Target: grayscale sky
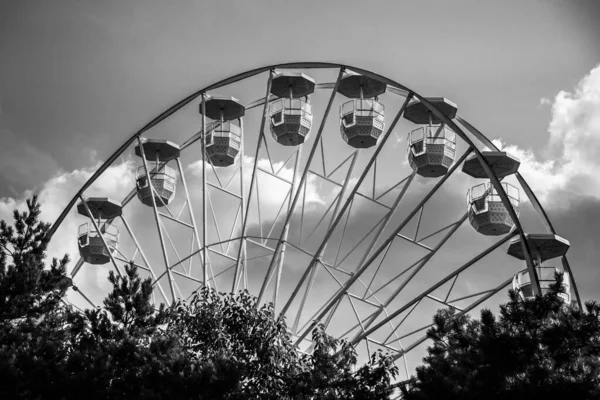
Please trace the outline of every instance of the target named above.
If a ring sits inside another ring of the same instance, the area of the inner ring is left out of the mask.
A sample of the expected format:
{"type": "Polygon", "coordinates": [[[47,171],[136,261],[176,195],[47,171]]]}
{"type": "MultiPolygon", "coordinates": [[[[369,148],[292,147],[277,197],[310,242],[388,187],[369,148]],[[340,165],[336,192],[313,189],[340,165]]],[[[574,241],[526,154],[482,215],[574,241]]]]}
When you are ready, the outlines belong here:
{"type": "Polygon", "coordinates": [[[45,216],[52,221],[101,160],[105,160],[123,141],[151,119],[183,97],[211,83],[251,68],[282,62],[303,61],[337,62],[371,70],[400,82],[426,96],[444,96],[459,104],[461,114],[522,161],[521,171],[539,197],[560,234],[572,243],[569,256],[584,299],[599,299],[600,268],[600,116],[600,2],[593,0],[322,1],[264,1],[52,0],[0,0],[0,218],[6,218],[32,192],[42,194],[45,216]]]}

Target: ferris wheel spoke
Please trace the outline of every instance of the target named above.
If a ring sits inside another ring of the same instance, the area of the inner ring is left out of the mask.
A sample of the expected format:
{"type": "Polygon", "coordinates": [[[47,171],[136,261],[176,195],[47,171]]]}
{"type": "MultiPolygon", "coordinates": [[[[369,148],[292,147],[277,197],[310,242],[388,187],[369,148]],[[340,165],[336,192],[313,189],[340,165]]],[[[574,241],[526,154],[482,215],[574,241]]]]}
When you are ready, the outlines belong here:
{"type": "MultiPolygon", "coordinates": [[[[385,250],[386,246],[393,241],[397,234],[401,232],[408,222],[415,216],[418,211],[433,195],[451,175],[470,153],[472,151],[472,147],[470,147],[450,169],[446,175],[444,175],[416,207],[395,230],[388,238],[374,253],[365,263],[359,265],[359,267],[352,278],[349,279],[345,286],[345,290],[348,290],[350,286],[354,283],[372,262],[378,257],[381,252],[385,250]]],[[[322,316],[318,319],[322,318],[322,316]]]]}
{"type": "MultiPolygon", "coordinates": [[[[314,156],[325,126],[326,121],[337,93],[337,89],[346,68],[342,67],[339,71],[336,84],[333,89],[316,135],[315,134],[314,142],[306,162],[306,166],[302,174],[299,184],[300,189],[304,185],[306,185],[307,176],[314,156]]],[[[266,286],[267,278],[275,266],[274,264],[283,243],[280,238],[275,249],[275,254],[271,261],[267,271],[267,273],[259,292],[257,305],[261,302],[266,286]]],[[[283,232],[287,232],[293,212],[289,212],[283,226],[283,232]]],[[[294,210],[300,196],[300,191],[297,191],[290,206],[290,210],[294,210]]]]}
{"type": "MultiPolygon", "coordinates": [[[[428,262],[446,242],[467,219],[468,217],[468,213],[465,213],[461,219],[457,222],[454,225],[450,230],[432,251],[428,254],[425,257],[412,271],[410,275],[403,281],[393,293],[385,302],[382,309],[389,306],[390,304],[400,293],[425,266],[428,262]]],[[[379,316],[377,315],[370,320],[365,324],[368,328],[376,319],[379,316]]]]}
{"type": "MultiPolygon", "coordinates": [[[[344,183],[336,199],[331,203],[335,205],[328,228],[328,232],[332,232],[335,228],[333,225],[341,219],[342,215],[337,216],[340,214],[339,208],[344,195],[350,182],[351,177],[358,157],[359,152],[355,151],[349,168],[345,178],[344,183]]],[[[313,267],[306,290],[300,304],[292,330],[296,332],[297,327],[307,299],[314,284],[318,270],[318,267],[313,267]]],[[[323,266],[322,259],[327,243],[321,243],[320,247],[317,254],[315,254],[316,260],[323,266]]]]}
{"type": "MultiPolygon", "coordinates": [[[[154,186],[150,178],[148,178],[150,189],[151,187],[151,193],[150,197],[152,206],[154,213],[156,225],[162,251],[166,273],[168,279],[172,302],[176,301],[175,290],[173,284],[173,279],[171,275],[171,271],[169,265],[168,257],[161,227],[161,223],[160,218],[156,204],[154,193],[154,186]]],[[[144,150],[143,142],[141,136],[137,136],[138,142],[142,160],[145,172],[147,177],[151,177],[150,172],[148,167],[144,150]]]]}
{"type": "Polygon", "coordinates": [[[414,262],[395,276],[394,277],[389,279],[388,281],[378,288],[370,293],[368,297],[364,298],[367,300],[372,297],[373,297],[378,293],[384,289],[386,287],[394,283],[401,277],[416,267],[427,258],[427,254],[422,257],[414,262]]]}
{"type": "MultiPolygon", "coordinates": [[[[156,280],[156,276],[147,258],[136,237],[133,232],[131,227],[124,215],[121,215],[120,218],[127,231],[129,235],[133,241],[136,247],[136,251],[140,254],[145,265],[150,272],[153,280],[156,280]]],[[[160,283],[157,283],[157,286],[161,294],[167,305],[171,304],[166,295],[160,283]]]]}
{"type": "MultiPolygon", "coordinates": [[[[335,197],[323,214],[315,226],[312,230],[308,235],[306,239],[302,242],[301,241],[301,246],[306,246],[307,242],[310,240],[313,235],[317,230],[321,224],[325,219],[331,210],[334,206],[338,202],[342,195],[342,191],[340,190],[336,195],[335,197]]],[[[332,218],[336,215],[332,214],[332,218]]]]}
{"type": "MultiPolygon", "coordinates": [[[[409,94],[391,124],[388,128],[364,170],[348,197],[344,205],[338,214],[332,225],[326,234],[316,254],[320,254],[327,243],[333,232],[352,201],[354,197],[369,171],[375,159],[383,147],[412,97],[412,94],[409,94]]],[[[283,308],[282,315],[286,312],[306,279],[316,265],[316,257],[314,257],[305,271],[297,285],[295,287],[290,297],[283,308]]],[[[326,309],[325,313],[330,309],[326,309]]],[[[306,336],[306,330],[304,334],[306,336]]],[[[319,320],[323,317],[321,316],[319,320]]]]}
{"type": "MultiPolygon", "coordinates": [[[[417,174],[413,171],[394,202],[390,210],[384,218],[377,231],[373,237],[370,244],[367,247],[356,267],[355,273],[357,273],[359,269],[363,264],[381,237],[392,217],[396,211],[414,178],[417,174]]],[[[331,317],[338,308],[339,304],[336,304],[333,308],[330,318],[325,322],[327,327],[331,321],[331,317]]],[[[373,276],[373,280],[379,271],[380,263],[373,276]]],[[[363,282],[365,289],[365,293],[369,292],[370,284],[366,287],[363,282]]],[[[389,249],[387,245],[382,261],[389,249]]],[[[347,288],[345,288],[345,289],[347,293],[347,288]]]]}
{"type": "MultiPolygon", "coordinates": [[[[293,211],[294,204],[292,201],[292,196],[296,197],[300,195],[300,189],[299,191],[297,180],[301,157],[302,154],[303,144],[301,144],[296,152],[294,152],[296,155],[293,171],[293,176],[291,185],[287,196],[282,203],[282,208],[287,198],[288,204],[287,212],[289,216],[293,211]]],[[[283,266],[289,231],[289,222],[284,228],[283,234],[281,238],[282,246],[277,264],[277,275],[273,295],[273,306],[276,311],[283,266]]],[[[277,220],[279,215],[279,212],[274,221],[273,226],[267,235],[270,236],[277,220]]],[[[289,158],[283,165],[278,172],[282,169],[289,160],[289,158]]]]}
{"type": "MultiPolygon", "coordinates": [[[[423,292],[379,322],[373,326],[369,328],[365,335],[370,335],[388,322],[395,318],[414,305],[422,300],[426,295],[431,293],[452,279],[456,276],[470,267],[514,237],[518,233],[514,232],[507,235],[497,242],[451,273],[423,292]]],[[[353,341],[360,341],[360,337],[353,339],[353,341]]]]}
{"type": "MultiPolygon", "coordinates": [[[[241,263],[245,271],[246,267],[246,261],[241,259],[243,254],[245,256],[244,247],[245,249],[246,232],[252,195],[257,176],[258,160],[262,144],[266,142],[264,132],[265,124],[268,112],[269,101],[274,73],[274,69],[270,69],[266,89],[266,93],[264,99],[264,103],[263,110],[255,155],[248,193],[248,198],[245,204],[245,208],[242,212],[241,242],[239,247],[234,276],[232,283],[232,292],[234,293],[237,289],[238,277],[241,263]]],[[[243,160],[239,163],[243,164],[243,160]]]]}
{"type": "MultiPolygon", "coordinates": [[[[487,294],[476,301],[467,307],[463,310],[457,313],[453,318],[463,315],[469,312],[499,292],[504,289],[511,284],[513,278],[510,278],[495,288],[491,290],[487,294]]],[[[392,357],[395,361],[402,356],[418,346],[428,339],[426,335],[425,335],[407,347],[406,347],[404,351],[392,357]]],[[[421,329],[423,330],[434,324],[432,324],[421,329]]]]}

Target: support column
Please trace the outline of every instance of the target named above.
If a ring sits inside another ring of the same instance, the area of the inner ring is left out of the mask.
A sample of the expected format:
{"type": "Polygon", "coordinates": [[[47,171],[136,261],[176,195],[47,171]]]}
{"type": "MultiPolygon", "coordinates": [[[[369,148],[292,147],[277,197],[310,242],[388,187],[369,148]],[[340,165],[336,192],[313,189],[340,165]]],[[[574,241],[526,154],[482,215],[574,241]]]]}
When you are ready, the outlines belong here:
{"type": "Polygon", "coordinates": [[[174,302],[176,301],[175,290],[174,291],[173,278],[171,272],[166,248],[160,222],[160,218],[155,199],[154,195],[157,194],[153,185],[144,150],[143,143],[141,136],[138,136],[138,142],[141,156],[148,181],[151,191],[152,208],[153,208],[155,219],[156,224],[166,269],[172,300],[174,302]]]}
{"type": "MultiPolygon", "coordinates": [[[[258,158],[262,143],[265,139],[264,134],[265,123],[268,116],[270,94],[274,70],[271,68],[268,78],[263,110],[263,115],[261,123],[257,147],[255,155],[253,168],[245,211],[245,214],[242,215],[243,221],[242,226],[240,246],[238,250],[235,273],[232,286],[232,292],[237,291],[237,283],[239,271],[239,267],[241,260],[242,250],[245,250],[246,234],[246,230],[254,185],[256,178],[256,173],[258,165],[258,158]]],[[[244,269],[247,267],[244,264],[244,269]]]]}

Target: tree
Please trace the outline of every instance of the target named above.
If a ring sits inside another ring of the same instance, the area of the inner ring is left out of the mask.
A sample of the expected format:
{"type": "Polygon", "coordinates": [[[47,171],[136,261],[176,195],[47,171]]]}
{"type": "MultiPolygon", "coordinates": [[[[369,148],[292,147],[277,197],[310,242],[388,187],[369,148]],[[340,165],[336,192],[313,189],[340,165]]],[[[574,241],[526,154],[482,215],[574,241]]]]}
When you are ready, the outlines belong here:
{"type": "Polygon", "coordinates": [[[52,393],[56,385],[61,384],[61,373],[54,367],[66,358],[68,351],[63,330],[64,316],[58,309],[60,298],[71,284],[65,273],[69,257],[65,256],[60,260],[53,259],[49,268],[45,268],[44,259],[48,241],[46,235],[50,225],[39,221],[40,206],[35,195],[31,200],[27,201],[27,211],[19,213],[16,209],[13,214],[14,225],[8,225],[4,220],[0,221],[0,398],[23,399],[35,398],[34,391],[52,393]]]}
{"type": "Polygon", "coordinates": [[[51,225],[39,221],[39,216],[41,212],[37,197],[34,197],[26,202],[28,210],[21,213],[16,209],[13,214],[14,226],[8,225],[4,220],[0,221],[0,321],[13,320],[19,318],[37,318],[53,309],[71,283],[66,276],[66,267],[69,260],[66,254],[61,260],[53,259],[49,269],[45,268],[44,261],[48,240],[46,235],[51,225]]]}
{"type": "Polygon", "coordinates": [[[426,333],[433,342],[424,361],[424,365],[417,368],[416,376],[403,390],[405,400],[443,399],[448,400],[485,399],[489,400],[504,399],[518,400],[523,399],[561,398],[600,399],[600,305],[595,302],[587,302],[583,311],[574,305],[565,305],[558,295],[564,291],[562,274],[556,274],[556,281],[545,295],[522,302],[514,291],[509,291],[509,302],[500,307],[500,316],[496,317],[490,310],[482,310],[480,320],[474,320],[465,315],[456,315],[453,311],[440,310],[434,318],[434,326],[426,333]]]}
{"type": "Polygon", "coordinates": [[[353,372],[357,362],[356,352],[348,342],[335,339],[325,333],[323,325],[319,325],[313,332],[314,351],[308,355],[300,355],[291,341],[284,319],[276,317],[273,305],[269,303],[259,307],[257,298],[242,290],[236,295],[220,294],[211,289],[205,288],[198,292],[189,304],[178,303],[168,330],[182,340],[185,349],[202,367],[213,397],[233,400],[244,399],[320,399],[327,400],[348,399],[365,400],[386,399],[392,391],[390,382],[398,371],[389,358],[381,352],[374,354],[370,362],[353,372]]]}
{"type": "Polygon", "coordinates": [[[371,400],[387,398],[391,390],[390,381],[397,371],[387,356],[380,352],[355,372],[356,354],[348,343],[331,338],[320,325],[313,333],[314,353],[301,356],[291,342],[284,319],[276,317],[271,303],[258,308],[257,299],[244,291],[236,295],[222,294],[207,288],[200,290],[190,303],[180,302],[167,309],[163,306],[156,311],[151,303],[151,279],[141,280],[133,263],[127,266],[123,276],[108,275],[113,288],[103,303],[103,308],[78,312],[59,302],[71,283],[66,276],[67,257],[52,261],[48,268],[44,263],[49,225],[39,221],[40,207],[36,197],[27,202],[28,212],[14,212],[14,227],[0,221],[0,398],[5,399],[144,399],[190,399],[205,400],[228,399],[340,399],[371,400]]]}

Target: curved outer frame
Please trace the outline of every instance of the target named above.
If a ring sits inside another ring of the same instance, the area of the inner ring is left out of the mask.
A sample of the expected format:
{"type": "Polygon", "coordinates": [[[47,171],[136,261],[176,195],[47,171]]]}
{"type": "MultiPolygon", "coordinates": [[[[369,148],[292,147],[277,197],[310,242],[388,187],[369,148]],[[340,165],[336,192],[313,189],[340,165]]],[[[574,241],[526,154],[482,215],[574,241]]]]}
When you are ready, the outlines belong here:
{"type": "MultiPolygon", "coordinates": [[[[447,125],[469,145],[480,161],[488,177],[500,196],[505,205],[510,204],[508,197],[501,185],[499,180],[474,144],[458,125],[423,97],[400,83],[367,70],[336,63],[316,62],[293,62],[266,66],[247,71],[225,79],[192,93],[166,110],[136,132],[119,147],[86,182],[67,205],[48,232],[49,238],[52,237],[78,199],[105,170],[140,136],[206,92],[231,84],[267,71],[273,71],[277,68],[284,69],[312,69],[337,68],[348,69],[371,78],[376,79],[388,85],[406,92],[419,100],[437,117],[447,125]]],[[[531,251],[525,237],[521,224],[512,207],[507,207],[523,244],[527,267],[531,276],[535,278],[534,287],[539,294],[540,288],[533,262],[531,251]]],[[[521,175],[517,172],[516,176],[521,186],[549,232],[556,233],[545,211],[521,175]]],[[[462,124],[467,130],[488,147],[497,150],[496,146],[480,132],[460,116],[456,116],[456,120],[462,124]]],[[[573,274],[566,256],[562,256],[563,268],[571,275],[572,283],[578,302],[581,308],[581,302],[573,274]]]]}

